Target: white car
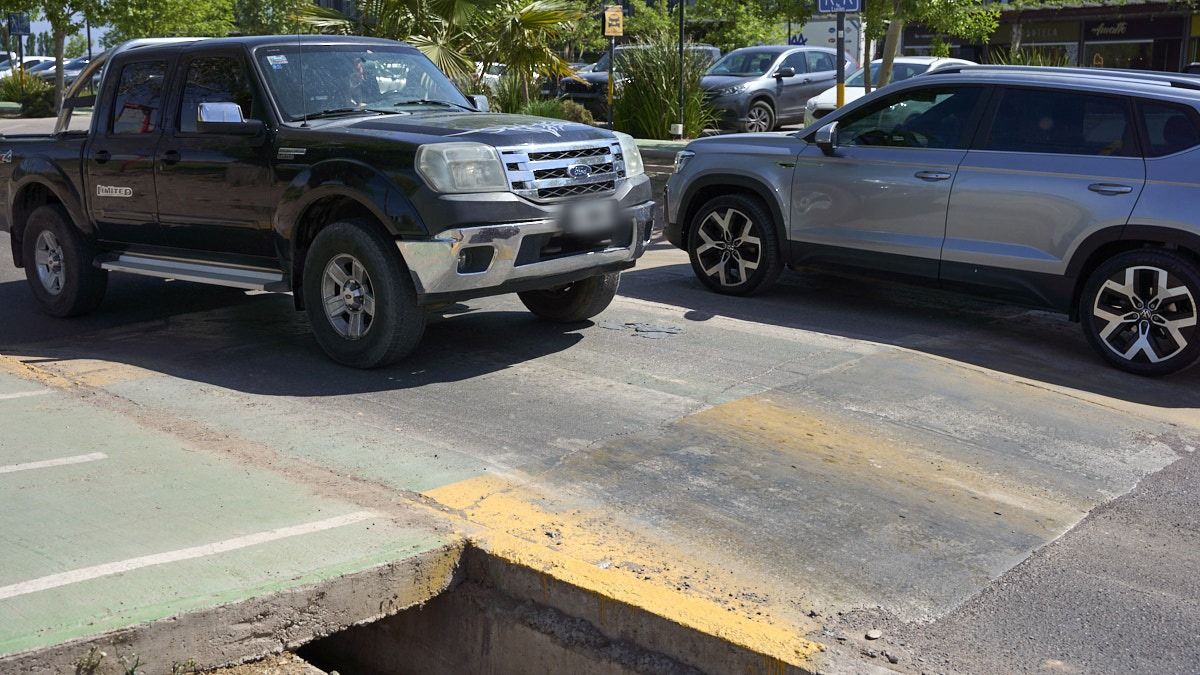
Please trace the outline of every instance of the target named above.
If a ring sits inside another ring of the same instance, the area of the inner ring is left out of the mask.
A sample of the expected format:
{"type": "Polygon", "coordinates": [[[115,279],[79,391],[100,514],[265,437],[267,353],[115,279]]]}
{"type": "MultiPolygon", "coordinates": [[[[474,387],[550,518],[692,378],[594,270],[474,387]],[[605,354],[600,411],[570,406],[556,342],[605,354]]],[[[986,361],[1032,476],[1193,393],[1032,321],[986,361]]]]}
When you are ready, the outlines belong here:
{"type": "Polygon", "coordinates": [[[5,78],[10,76],[14,72],[14,68],[21,67],[27,69],[39,64],[55,61],[54,57],[46,56],[25,56],[18,62],[17,58],[10,59],[0,66],[0,78],[5,78]]]}
{"type": "MultiPolygon", "coordinates": [[[[897,82],[942,67],[952,65],[975,65],[974,62],[961,59],[923,56],[898,57],[894,60],[892,82],[897,82]]],[[[805,124],[809,125],[837,108],[837,90],[835,86],[808,100],[805,113],[805,124]]],[[[864,95],[864,69],[860,69],[846,79],[844,103],[849,103],[864,95]]],[[[872,84],[877,81],[882,60],[877,59],[871,63],[872,84]]]]}

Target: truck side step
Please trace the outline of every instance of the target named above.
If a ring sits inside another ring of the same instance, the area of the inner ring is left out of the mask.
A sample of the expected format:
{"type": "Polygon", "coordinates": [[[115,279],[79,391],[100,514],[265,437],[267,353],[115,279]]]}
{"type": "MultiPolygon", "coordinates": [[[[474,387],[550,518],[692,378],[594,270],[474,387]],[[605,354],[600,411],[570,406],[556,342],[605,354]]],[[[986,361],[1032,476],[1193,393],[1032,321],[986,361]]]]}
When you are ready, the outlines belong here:
{"type": "Polygon", "coordinates": [[[106,270],[124,272],[142,275],[254,290],[275,291],[288,291],[289,287],[282,273],[276,270],[208,262],[202,262],[144,255],[125,253],[99,259],[99,267],[106,270]]]}

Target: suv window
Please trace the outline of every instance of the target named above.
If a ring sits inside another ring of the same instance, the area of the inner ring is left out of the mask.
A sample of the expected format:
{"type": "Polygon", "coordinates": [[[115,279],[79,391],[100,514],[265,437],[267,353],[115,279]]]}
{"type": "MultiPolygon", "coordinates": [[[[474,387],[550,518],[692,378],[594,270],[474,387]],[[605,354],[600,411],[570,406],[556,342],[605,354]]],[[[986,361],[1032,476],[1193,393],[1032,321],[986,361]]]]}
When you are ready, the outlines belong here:
{"type": "Polygon", "coordinates": [[[130,62],[122,68],[113,105],[111,128],[112,134],[137,134],[154,133],[159,129],[162,109],[162,94],[166,65],[165,61],[130,62]]]}
{"type": "Polygon", "coordinates": [[[1179,152],[1200,145],[1200,127],[1197,123],[1200,116],[1194,109],[1188,106],[1148,100],[1139,100],[1138,104],[1145,127],[1145,137],[1147,141],[1146,156],[1159,157],[1179,152]]]}
{"type": "Polygon", "coordinates": [[[179,130],[183,132],[196,132],[198,105],[205,102],[234,102],[241,107],[243,116],[247,119],[254,117],[252,92],[242,58],[231,57],[207,57],[197,58],[188,63],[179,116],[179,130]]]}
{"type": "Polygon", "coordinates": [[[932,87],[908,90],[881,99],[841,118],[838,125],[838,142],[843,145],[948,149],[965,149],[969,141],[969,123],[980,99],[983,87],[932,87]]]}
{"type": "Polygon", "coordinates": [[[1133,156],[1138,154],[1133,125],[1127,100],[1121,97],[1087,94],[1075,91],[1061,91],[1030,89],[1007,89],[1002,91],[988,136],[981,149],[1015,152],[1068,154],[1096,156],[1133,156]]]}
{"type": "Polygon", "coordinates": [[[779,68],[789,67],[793,68],[796,74],[800,74],[808,72],[806,65],[806,61],[805,52],[795,52],[785,57],[779,68]]]}
{"type": "Polygon", "coordinates": [[[808,72],[814,72],[831,71],[836,69],[836,62],[833,56],[826,52],[811,51],[805,53],[807,58],[808,72]]]}

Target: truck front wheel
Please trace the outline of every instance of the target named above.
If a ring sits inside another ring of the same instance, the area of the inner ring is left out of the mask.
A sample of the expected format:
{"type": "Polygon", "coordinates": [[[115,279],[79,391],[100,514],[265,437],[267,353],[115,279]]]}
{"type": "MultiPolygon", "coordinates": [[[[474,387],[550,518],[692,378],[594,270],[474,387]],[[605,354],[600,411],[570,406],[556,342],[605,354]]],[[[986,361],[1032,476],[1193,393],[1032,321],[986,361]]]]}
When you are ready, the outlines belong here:
{"type": "Polygon", "coordinates": [[[420,341],[425,327],[425,314],[417,304],[415,290],[410,275],[394,245],[370,226],[363,223],[340,222],[328,226],[319,232],[309,249],[305,261],[303,280],[304,299],[311,326],[318,343],[330,358],[345,365],[358,368],[374,368],[393,364],[408,355],[420,341]]]}
{"type": "Polygon", "coordinates": [[[546,320],[563,323],[573,323],[592,318],[607,308],[615,296],[619,286],[620,271],[591,277],[556,288],[517,293],[520,300],[535,315],[546,320]]]}
{"type": "Polygon", "coordinates": [[[107,285],[107,272],[94,266],[95,253],[89,243],[73,224],[67,212],[60,205],[44,205],[31,212],[23,232],[22,251],[27,280],[38,303],[46,313],[56,317],[71,317],[87,313],[99,306],[105,294],[107,285]]]}

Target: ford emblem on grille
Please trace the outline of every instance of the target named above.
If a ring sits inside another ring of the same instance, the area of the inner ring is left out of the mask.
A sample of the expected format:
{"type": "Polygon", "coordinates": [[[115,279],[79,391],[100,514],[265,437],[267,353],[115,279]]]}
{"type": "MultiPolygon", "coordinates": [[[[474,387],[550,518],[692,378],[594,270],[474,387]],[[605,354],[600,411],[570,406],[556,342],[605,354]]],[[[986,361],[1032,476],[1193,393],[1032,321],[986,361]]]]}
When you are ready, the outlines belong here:
{"type": "Polygon", "coordinates": [[[582,164],[576,164],[567,167],[567,172],[570,177],[577,179],[582,179],[591,176],[592,170],[590,166],[582,164]]]}

